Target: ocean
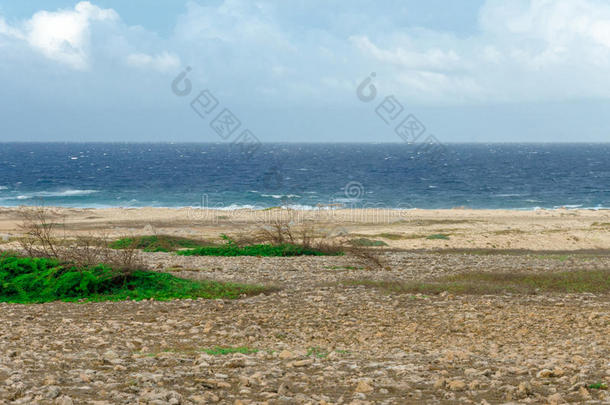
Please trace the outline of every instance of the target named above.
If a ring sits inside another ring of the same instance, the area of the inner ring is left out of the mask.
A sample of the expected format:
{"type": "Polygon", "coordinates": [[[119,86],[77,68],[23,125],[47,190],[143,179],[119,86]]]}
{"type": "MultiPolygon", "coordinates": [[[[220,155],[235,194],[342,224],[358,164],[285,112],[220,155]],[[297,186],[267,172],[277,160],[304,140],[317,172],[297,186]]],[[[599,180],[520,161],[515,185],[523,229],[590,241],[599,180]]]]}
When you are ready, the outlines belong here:
{"type": "Polygon", "coordinates": [[[49,143],[0,143],[0,206],[37,205],[75,207],[205,207],[225,210],[241,208],[262,209],[277,206],[311,209],[340,207],[361,208],[415,208],[532,209],[576,208],[601,209],[610,208],[610,144],[447,144],[431,150],[407,144],[263,144],[256,150],[246,152],[231,144],[123,144],[49,143]]]}

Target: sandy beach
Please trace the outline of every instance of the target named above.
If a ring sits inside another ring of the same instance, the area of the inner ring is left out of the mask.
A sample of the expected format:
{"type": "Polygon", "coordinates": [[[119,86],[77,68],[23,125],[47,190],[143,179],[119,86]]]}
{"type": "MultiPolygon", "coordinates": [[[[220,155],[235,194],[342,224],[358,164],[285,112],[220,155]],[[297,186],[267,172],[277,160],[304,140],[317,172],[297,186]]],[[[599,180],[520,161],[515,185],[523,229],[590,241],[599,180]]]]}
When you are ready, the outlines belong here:
{"type": "MultiPolygon", "coordinates": [[[[296,225],[311,225],[330,234],[364,235],[385,241],[389,247],[399,249],[489,249],[544,250],[605,250],[610,248],[610,210],[533,210],[529,211],[452,209],[446,210],[422,210],[350,209],[301,211],[278,208],[263,210],[205,210],[194,208],[171,209],[167,208],[141,208],[77,209],[48,207],[48,211],[53,221],[61,224],[66,233],[72,235],[94,234],[116,237],[130,235],[163,234],[213,239],[224,233],[248,232],[277,221],[291,221],[296,225]],[[449,239],[431,240],[426,238],[435,234],[446,234],[449,239]]],[[[0,233],[10,236],[19,236],[19,208],[0,208],[0,233]]]]}
{"type": "MultiPolygon", "coordinates": [[[[329,233],[384,241],[387,245],[377,249],[384,262],[383,268],[367,268],[351,256],[275,258],[241,257],[184,257],[166,253],[141,253],[149,267],[189,278],[264,284],[277,288],[271,293],[235,300],[181,300],[166,302],[51,303],[36,305],[0,304],[0,404],[258,404],[581,403],[610,403],[610,391],[598,388],[610,384],[610,298],[606,293],[468,294],[400,294],[373,288],[358,281],[422,282],[444,276],[474,272],[535,273],[607,269],[610,264],[610,212],[589,210],[515,211],[454,209],[446,210],[294,212],[278,209],[256,212],[206,211],[191,209],[81,209],[51,208],[52,218],[69,235],[95,234],[113,238],[128,235],[167,234],[217,240],[220,234],[247,233],[288,214],[296,224],[307,224],[329,233]],[[219,354],[209,350],[219,346],[249,348],[245,353],[219,354]],[[430,239],[430,235],[446,235],[439,239],[430,239]]],[[[18,209],[3,207],[0,211],[0,234],[10,239],[0,246],[5,249],[18,246],[11,238],[20,237],[18,209]]]]}

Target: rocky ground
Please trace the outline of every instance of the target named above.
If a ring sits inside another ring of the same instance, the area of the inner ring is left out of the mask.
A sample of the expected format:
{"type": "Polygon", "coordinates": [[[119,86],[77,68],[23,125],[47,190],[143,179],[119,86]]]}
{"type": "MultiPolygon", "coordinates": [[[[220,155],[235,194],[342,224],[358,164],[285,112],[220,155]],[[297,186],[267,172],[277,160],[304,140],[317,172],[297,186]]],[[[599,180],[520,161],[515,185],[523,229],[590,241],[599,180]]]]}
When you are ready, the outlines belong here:
{"type": "Polygon", "coordinates": [[[415,252],[386,254],[387,270],[365,270],[348,257],[254,258],[207,258],[177,257],[162,253],[145,254],[151,266],[182,271],[176,273],[186,277],[262,283],[280,288],[273,293],[238,300],[92,303],[53,303],[38,305],[0,305],[0,403],[31,404],[374,404],[439,403],[610,403],[610,391],[588,388],[599,381],[610,385],[610,296],[589,294],[512,296],[388,295],[375,289],[341,283],[350,279],[418,280],[460,271],[545,271],[608,267],[610,257],[535,255],[483,255],[415,252]],[[248,354],[209,354],[204,351],[217,346],[251,348],[248,354]]]}

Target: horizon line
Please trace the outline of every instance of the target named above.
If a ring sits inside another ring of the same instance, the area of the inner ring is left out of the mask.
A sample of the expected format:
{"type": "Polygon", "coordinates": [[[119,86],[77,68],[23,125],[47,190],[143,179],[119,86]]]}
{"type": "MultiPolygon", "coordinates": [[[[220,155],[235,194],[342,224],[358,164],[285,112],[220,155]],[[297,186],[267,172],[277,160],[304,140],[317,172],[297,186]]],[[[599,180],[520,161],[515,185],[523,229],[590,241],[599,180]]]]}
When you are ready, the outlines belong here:
{"type": "MultiPolygon", "coordinates": [[[[229,146],[233,143],[220,141],[214,142],[188,141],[0,141],[0,145],[13,144],[182,144],[205,145],[225,145],[229,146]]],[[[552,145],[559,144],[570,145],[576,144],[587,145],[594,144],[598,145],[610,144],[610,141],[589,141],[585,142],[581,141],[472,141],[468,142],[456,141],[438,141],[442,144],[461,145],[516,144],[525,145],[548,144],[552,145]]],[[[412,142],[410,143],[397,141],[377,142],[357,141],[333,142],[289,141],[273,141],[271,142],[259,142],[263,145],[286,144],[312,144],[310,145],[325,144],[347,145],[351,144],[368,145],[376,145],[383,144],[396,145],[417,146],[425,142],[412,142]]]]}

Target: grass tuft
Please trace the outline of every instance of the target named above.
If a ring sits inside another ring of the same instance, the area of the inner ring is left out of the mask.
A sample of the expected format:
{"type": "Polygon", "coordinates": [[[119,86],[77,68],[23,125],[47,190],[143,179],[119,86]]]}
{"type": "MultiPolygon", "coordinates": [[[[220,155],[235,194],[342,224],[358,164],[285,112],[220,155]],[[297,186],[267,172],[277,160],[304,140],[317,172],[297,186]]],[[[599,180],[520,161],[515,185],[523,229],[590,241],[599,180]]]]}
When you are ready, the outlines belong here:
{"type": "Polygon", "coordinates": [[[246,354],[250,354],[257,353],[259,349],[253,349],[246,347],[222,347],[216,346],[216,347],[209,349],[203,351],[209,355],[224,355],[236,353],[246,354]]]}
{"type": "Polygon", "coordinates": [[[329,354],[329,353],[326,349],[318,347],[310,347],[307,352],[307,356],[313,356],[317,358],[326,358],[329,354]]]}

